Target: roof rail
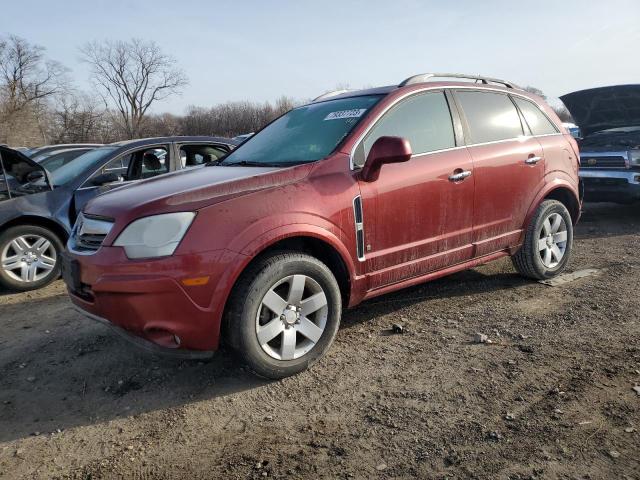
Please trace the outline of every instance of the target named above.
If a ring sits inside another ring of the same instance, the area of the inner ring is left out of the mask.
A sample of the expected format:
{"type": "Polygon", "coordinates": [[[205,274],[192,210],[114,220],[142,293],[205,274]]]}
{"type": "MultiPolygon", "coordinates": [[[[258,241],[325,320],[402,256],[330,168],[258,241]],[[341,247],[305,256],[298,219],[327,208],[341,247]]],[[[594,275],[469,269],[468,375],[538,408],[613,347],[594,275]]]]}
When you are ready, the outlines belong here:
{"type": "Polygon", "coordinates": [[[519,88],[516,84],[503,80],[489,77],[485,77],[478,75],[472,75],[449,73],[425,73],[412,76],[401,82],[398,86],[401,87],[418,83],[422,83],[434,78],[454,78],[474,80],[483,84],[495,83],[504,85],[505,87],[514,89],[519,88]]]}
{"type": "Polygon", "coordinates": [[[312,103],[329,98],[348,92],[353,90],[347,89],[341,89],[339,90],[331,91],[323,94],[319,96],[312,100],[312,103]]]}

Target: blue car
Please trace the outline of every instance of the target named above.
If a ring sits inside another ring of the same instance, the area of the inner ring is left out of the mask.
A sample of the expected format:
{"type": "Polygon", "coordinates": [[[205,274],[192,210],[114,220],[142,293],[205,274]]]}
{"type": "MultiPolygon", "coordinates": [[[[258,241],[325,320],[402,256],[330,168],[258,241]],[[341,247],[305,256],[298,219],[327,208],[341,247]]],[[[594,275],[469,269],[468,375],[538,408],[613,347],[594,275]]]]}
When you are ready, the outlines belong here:
{"type": "Polygon", "coordinates": [[[90,150],[50,170],[19,151],[0,145],[0,286],[14,291],[25,291],[43,287],[59,276],[61,254],[76,217],[89,200],[102,193],[126,184],[219,160],[237,145],[233,140],[213,137],[164,137],[114,143],[90,150]]]}

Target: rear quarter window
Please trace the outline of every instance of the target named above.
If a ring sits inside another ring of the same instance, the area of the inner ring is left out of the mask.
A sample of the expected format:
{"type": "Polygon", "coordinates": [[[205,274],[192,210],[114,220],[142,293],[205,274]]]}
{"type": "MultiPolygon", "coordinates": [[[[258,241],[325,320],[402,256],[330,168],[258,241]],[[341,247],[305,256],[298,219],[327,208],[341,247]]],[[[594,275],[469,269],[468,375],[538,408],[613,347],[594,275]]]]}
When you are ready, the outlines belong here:
{"type": "Polygon", "coordinates": [[[464,113],[469,129],[469,136],[468,143],[474,144],[513,139],[523,135],[522,126],[518,112],[514,104],[506,94],[490,92],[472,91],[457,91],[455,95],[464,113]]]}
{"type": "Polygon", "coordinates": [[[533,135],[542,135],[558,133],[558,129],[555,126],[540,109],[539,107],[532,102],[520,98],[514,97],[515,102],[523,114],[528,125],[533,135]]]}

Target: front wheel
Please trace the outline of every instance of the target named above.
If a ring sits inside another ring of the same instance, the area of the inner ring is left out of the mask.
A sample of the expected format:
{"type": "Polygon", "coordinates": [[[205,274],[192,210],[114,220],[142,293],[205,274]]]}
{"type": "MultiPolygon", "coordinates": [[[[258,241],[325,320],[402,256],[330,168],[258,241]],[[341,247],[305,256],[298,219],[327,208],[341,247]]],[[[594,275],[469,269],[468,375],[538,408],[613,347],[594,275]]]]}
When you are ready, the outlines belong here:
{"type": "Polygon", "coordinates": [[[303,371],[324,355],[332,343],[339,326],[342,308],[340,288],[330,269],[318,259],[303,253],[275,253],[259,260],[242,275],[231,296],[227,316],[227,338],[232,346],[252,371],[260,376],[273,379],[283,378],[303,371]]]}
{"type": "Polygon", "coordinates": [[[554,200],[544,200],[536,211],[525,234],[525,238],[522,246],[512,258],[513,263],[517,271],[523,276],[539,280],[552,278],[563,271],[569,260],[573,244],[573,226],[571,217],[567,209],[561,202],[554,200]]]}
{"type": "Polygon", "coordinates": [[[0,235],[0,285],[5,288],[16,291],[27,291],[43,287],[57,278],[60,273],[60,254],[64,248],[58,236],[46,228],[30,225],[22,225],[9,228],[0,235]]]}

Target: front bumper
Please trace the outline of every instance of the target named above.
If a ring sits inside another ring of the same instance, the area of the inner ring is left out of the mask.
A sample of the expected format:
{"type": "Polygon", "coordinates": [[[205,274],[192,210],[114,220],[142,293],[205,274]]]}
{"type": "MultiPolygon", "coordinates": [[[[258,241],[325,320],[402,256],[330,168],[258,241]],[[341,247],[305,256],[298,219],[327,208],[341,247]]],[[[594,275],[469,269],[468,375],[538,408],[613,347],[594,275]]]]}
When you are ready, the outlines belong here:
{"type": "Polygon", "coordinates": [[[579,174],[584,186],[585,196],[585,201],[598,202],[614,202],[629,203],[640,200],[640,171],[628,170],[581,169],[579,174]]]}
{"type": "Polygon", "coordinates": [[[239,255],[225,250],[220,250],[188,255],[177,255],[155,259],[129,260],[121,247],[101,247],[98,251],[90,255],[66,251],[63,270],[69,270],[68,265],[73,263],[76,278],[72,280],[68,275],[63,275],[72,302],[82,313],[91,318],[110,325],[126,337],[137,337],[136,344],[149,347],[156,352],[175,350],[184,352],[184,356],[193,358],[196,354],[186,351],[197,351],[206,356],[218,347],[221,320],[228,291],[223,287],[229,284],[230,265],[239,255]],[[183,279],[208,277],[206,284],[185,286],[183,279]]]}

